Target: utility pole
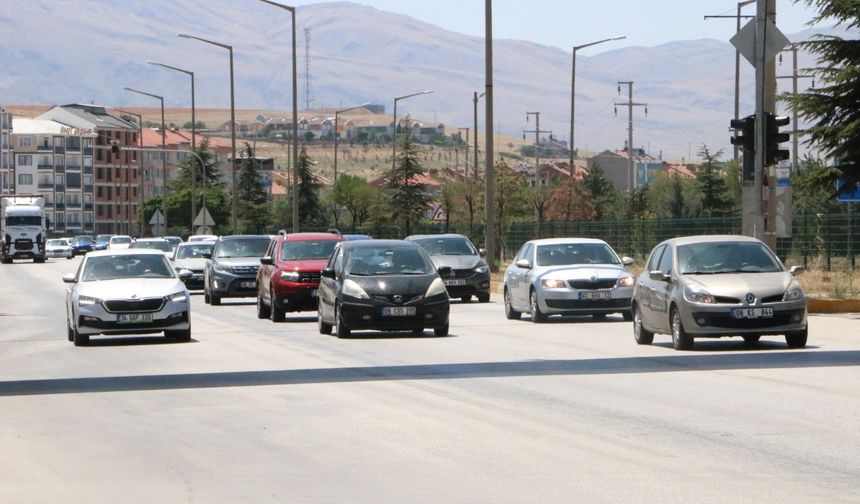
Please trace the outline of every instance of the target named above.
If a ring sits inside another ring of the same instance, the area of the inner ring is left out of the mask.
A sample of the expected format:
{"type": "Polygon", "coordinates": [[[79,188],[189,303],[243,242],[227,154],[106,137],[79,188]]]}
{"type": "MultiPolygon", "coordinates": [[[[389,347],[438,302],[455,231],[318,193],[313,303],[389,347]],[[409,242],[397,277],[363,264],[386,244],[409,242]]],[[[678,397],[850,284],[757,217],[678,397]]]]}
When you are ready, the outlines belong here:
{"type": "Polygon", "coordinates": [[[491,271],[497,271],[495,251],[495,221],[496,215],[495,190],[494,150],[493,127],[493,57],[492,20],[492,0],[485,0],[485,101],[486,105],[485,112],[485,154],[486,158],[485,179],[485,238],[486,260],[491,271]]]}
{"type": "Polygon", "coordinates": [[[467,128],[459,127],[458,131],[462,139],[462,131],[466,131],[466,140],[464,172],[464,183],[468,178],[468,173],[470,164],[469,159],[469,136],[470,128],[466,127],[467,128]]]}
{"type": "MultiPolygon", "coordinates": [[[[534,114],[536,123],[535,130],[527,131],[523,131],[524,140],[526,133],[535,133],[535,142],[534,146],[535,150],[535,168],[533,181],[535,194],[537,197],[537,194],[540,189],[540,157],[539,153],[540,145],[540,133],[552,133],[551,130],[540,130],[540,116],[541,112],[526,112],[526,120],[529,121],[529,116],[534,114]]],[[[540,225],[540,217],[537,205],[535,205],[535,221],[536,225],[540,225]]]]}
{"type": "MultiPolygon", "coordinates": [[[[628,85],[628,102],[615,102],[615,106],[623,105],[628,107],[628,146],[627,150],[628,154],[628,186],[627,191],[629,195],[637,186],[637,179],[634,167],[633,142],[633,106],[643,106],[647,118],[647,103],[639,103],[633,102],[633,81],[618,81],[618,93],[621,94],[621,84],[628,85]]],[[[617,107],[615,111],[617,116],[617,107]]]]}
{"type": "MultiPolygon", "coordinates": [[[[813,79],[812,84],[814,88],[814,75],[806,74],[798,74],[798,65],[797,56],[799,47],[793,43],[786,51],[792,51],[792,74],[785,76],[777,76],[776,79],[792,79],[792,95],[798,95],[798,79],[805,78],[809,78],[813,79]]],[[[792,110],[792,174],[797,173],[798,167],[798,119],[796,108],[792,110]]]]}
{"type": "Polygon", "coordinates": [[[480,96],[475,90],[473,99],[474,113],[474,139],[475,137],[474,146],[474,157],[473,161],[474,165],[473,177],[473,181],[476,181],[478,177],[478,157],[479,159],[478,150],[478,100],[486,94],[481,92],[480,96]]]}
{"type": "MultiPolygon", "coordinates": [[[[737,14],[732,16],[726,15],[708,15],[704,16],[704,20],[720,18],[732,18],[736,19],[736,33],[741,30],[741,18],[750,19],[756,17],[749,15],[741,15],[741,7],[754,3],[757,0],[746,0],[737,3],[737,14]]],[[[735,60],[735,71],[734,94],[734,119],[739,119],[739,107],[740,79],[739,75],[740,69],[740,51],[736,49],[735,60]]],[[[739,158],[739,150],[738,146],[734,146],[733,151],[733,158],[736,162],[739,158]]]]}

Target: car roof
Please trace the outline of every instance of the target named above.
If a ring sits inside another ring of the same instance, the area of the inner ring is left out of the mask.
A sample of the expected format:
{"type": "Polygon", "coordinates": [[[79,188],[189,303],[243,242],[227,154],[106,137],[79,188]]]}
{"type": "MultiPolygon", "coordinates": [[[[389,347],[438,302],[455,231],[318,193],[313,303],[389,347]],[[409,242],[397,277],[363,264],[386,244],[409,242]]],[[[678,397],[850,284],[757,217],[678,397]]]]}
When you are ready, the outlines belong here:
{"type": "Polygon", "coordinates": [[[538,239],[532,240],[529,242],[537,246],[544,245],[557,245],[575,243],[592,243],[607,244],[604,240],[589,238],[572,237],[570,238],[558,238],[538,239]]]}
{"type": "Polygon", "coordinates": [[[112,234],[111,239],[116,238],[131,238],[131,236],[127,235],[113,235],[112,234]]]}
{"type": "Polygon", "coordinates": [[[189,242],[185,241],[178,244],[177,247],[193,246],[204,245],[213,245],[215,244],[215,240],[196,240],[198,241],[189,242]]]}
{"type": "Polygon", "coordinates": [[[375,240],[365,240],[345,241],[341,242],[341,247],[352,249],[361,248],[371,248],[386,247],[403,246],[405,245],[411,247],[419,248],[419,245],[413,242],[404,240],[375,240]]]}
{"type": "Polygon", "coordinates": [[[666,241],[666,243],[673,243],[676,245],[684,245],[696,243],[730,242],[738,241],[754,243],[762,243],[758,239],[742,235],[696,235],[692,236],[678,237],[666,241]]]}
{"type": "Polygon", "coordinates": [[[446,238],[463,238],[469,240],[465,235],[453,233],[445,233],[443,234],[424,234],[412,235],[408,236],[403,240],[412,241],[410,240],[423,239],[446,238]]]}
{"type": "Polygon", "coordinates": [[[164,256],[164,252],[154,249],[123,249],[119,250],[114,250],[94,251],[86,254],[85,258],[97,257],[112,256],[137,255],[153,255],[164,256]]]}
{"type": "Polygon", "coordinates": [[[222,236],[218,239],[221,241],[233,240],[242,239],[263,239],[270,240],[271,238],[267,235],[230,235],[226,236],[222,236]]]}
{"type": "Polygon", "coordinates": [[[140,238],[134,240],[137,242],[164,242],[168,241],[164,238],[159,238],[155,237],[157,238],[140,238]]]}
{"type": "Polygon", "coordinates": [[[307,232],[302,233],[294,233],[278,236],[278,239],[284,241],[314,241],[325,240],[338,241],[342,240],[342,237],[333,233],[307,232]]]}

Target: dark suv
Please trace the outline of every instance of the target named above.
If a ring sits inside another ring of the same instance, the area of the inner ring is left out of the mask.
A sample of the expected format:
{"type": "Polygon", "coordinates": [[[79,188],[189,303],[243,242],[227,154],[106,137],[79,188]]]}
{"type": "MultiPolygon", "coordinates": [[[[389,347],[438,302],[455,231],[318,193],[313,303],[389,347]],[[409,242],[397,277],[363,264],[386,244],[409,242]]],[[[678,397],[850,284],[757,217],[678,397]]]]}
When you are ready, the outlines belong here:
{"type": "Polygon", "coordinates": [[[415,242],[425,250],[437,268],[449,267],[450,271],[442,277],[444,283],[451,298],[459,298],[465,302],[470,301],[474,294],[480,303],[489,302],[490,298],[490,275],[488,265],[482,258],[484,254],[483,250],[478,250],[466,236],[457,234],[440,234],[438,235],[418,235],[408,236],[405,240],[415,242]]]}
{"type": "Polygon", "coordinates": [[[203,255],[208,259],[204,271],[204,302],[214,305],[219,305],[222,298],[235,297],[255,297],[257,292],[256,276],[260,265],[260,259],[266,252],[271,241],[270,236],[260,235],[237,235],[221,237],[216,241],[212,253],[203,255]]]}
{"type": "Polygon", "coordinates": [[[331,233],[295,233],[279,235],[271,244],[265,256],[260,259],[261,266],[257,275],[257,313],[259,318],[269,318],[273,321],[284,321],[286,312],[313,311],[317,310],[317,291],[320,280],[320,274],[336,245],[342,239],[340,235],[331,233]]]}

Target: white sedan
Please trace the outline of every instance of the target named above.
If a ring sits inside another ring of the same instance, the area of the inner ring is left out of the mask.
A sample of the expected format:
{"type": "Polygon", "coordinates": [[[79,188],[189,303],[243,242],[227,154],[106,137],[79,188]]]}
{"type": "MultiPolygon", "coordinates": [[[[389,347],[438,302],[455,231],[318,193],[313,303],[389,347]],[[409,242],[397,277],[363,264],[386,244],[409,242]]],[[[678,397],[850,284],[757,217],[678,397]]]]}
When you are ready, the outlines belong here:
{"type": "Polygon", "coordinates": [[[68,339],[78,346],[88,345],[91,335],[142,334],[164,331],[165,336],[180,341],[189,341],[191,337],[189,294],[182,280],[191,276],[191,272],[186,270],[175,272],[162,252],[149,249],[128,249],[116,251],[103,251],[91,252],[85,256],[76,273],[65,275],[62,280],[70,285],[66,292],[66,304],[68,339]]]}
{"type": "Polygon", "coordinates": [[[590,315],[600,320],[610,313],[621,313],[626,321],[632,320],[630,309],[635,278],[625,266],[634,263],[630,257],[619,258],[609,245],[602,240],[581,238],[531,240],[524,244],[505,273],[503,288],[506,316],[510,319],[518,319],[523,312],[529,313],[533,322],[544,322],[549,315],[590,315]]]}

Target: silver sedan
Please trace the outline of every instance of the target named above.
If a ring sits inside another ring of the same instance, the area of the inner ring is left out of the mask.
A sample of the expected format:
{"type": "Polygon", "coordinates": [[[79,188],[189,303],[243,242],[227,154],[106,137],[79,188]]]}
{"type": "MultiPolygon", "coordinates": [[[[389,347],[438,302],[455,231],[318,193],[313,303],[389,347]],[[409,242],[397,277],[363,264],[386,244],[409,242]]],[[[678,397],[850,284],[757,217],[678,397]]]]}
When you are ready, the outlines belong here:
{"type": "Polygon", "coordinates": [[[128,250],[91,252],[85,256],[76,273],[63,276],[63,281],[71,285],[66,292],[66,303],[68,339],[78,346],[88,345],[91,335],[137,334],[151,333],[164,331],[165,336],[181,341],[189,341],[191,337],[189,294],[181,279],[191,277],[191,272],[186,270],[176,273],[162,252],[149,249],[126,249],[128,250]]]}
{"type": "Polygon", "coordinates": [[[532,240],[524,244],[505,273],[503,289],[506,315],[509,319],[518,319],[522,312],[530,313],[532,322],[543,323],[548,315],[591,315],[596,319],[601,319],[610,313],[621,313],[625,320],[631,320],[630,304],[635,278],[625,267],[634,261],[628,257],[620,258],[603,240],[578,238],[532,240]]]}
{"type": "Polygon", "coordinates": [[[655,333],[671,334],[674,348],[679,350],[690,349],[696,337],[742,336],[747,343],[755,343],[764,335],[784,335],[788,346],[798,348],[806,346],[808,332],[805,294],[794,276],[804,270],[799,266],[788,270],[770,249],[759,240],[743,236],[716,235],[675,238],[659,244],[651,253],[646,269],[636,284],[633,301],[634,337],[638,344],[651,344],[655,333]]]}

